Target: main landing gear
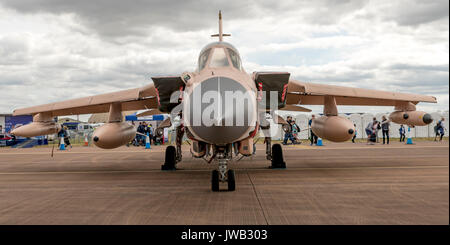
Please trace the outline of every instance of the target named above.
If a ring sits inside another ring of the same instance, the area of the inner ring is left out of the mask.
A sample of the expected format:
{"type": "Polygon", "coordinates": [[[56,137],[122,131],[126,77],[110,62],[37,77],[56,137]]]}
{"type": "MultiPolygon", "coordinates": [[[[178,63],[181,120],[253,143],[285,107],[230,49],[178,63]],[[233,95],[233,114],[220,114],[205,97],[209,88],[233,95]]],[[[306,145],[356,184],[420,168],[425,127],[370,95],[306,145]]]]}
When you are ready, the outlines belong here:
{"type": "Polygon", "coordinates": [[[284,161],[283,155],[282,148],[280,144],[277,144],[271,145],[271,138],[269,137],[265,137],[266,151],[266,159],[271,161],[271,166],[268,168],[277,169],[284,169],[286,168],[286,164],[284,161]]]}
{"type": "Polygon", "coordinates": [[[286,164],[284,161],[283,155],[282,148],[280,144],[274,144],[272,147],[272,151],[271,164],[270,168],[275,169],[284,169],[286,168],[286,164]]]}
{"type": "Polygon", "coordinates": [[[165,155],[165,160],[164,165],[161,166],[161,170],[176,170],[176,150],[174,146],[169,146],[166,148],[165,155]]]}
{"type": "Polygon", "coordinates": [[[225,146],[213,146],[214,153],[213,156],[218,162],[218,170],[213,170],[211,177],[211,189],[216,192],[219,191],[220,182],[227,182],[228,191],[235,191],[235,174],[234,170],[228,169],[228,163],[232,158],[232,147],[230,143],[229,145],[225,146]]]}
{"type": "Polygon", "coordinates": [[[182,138],[184,134],[184,129],[183,125],[181,125],[176,128],[176,147],[172,146],[168,146],[166,149],[165,156],[165,160],[164,165],[161,166],[161,170],[176,170],[176,163],[180,162],[182,159],[182,149],[181,151],[182,138]]]}

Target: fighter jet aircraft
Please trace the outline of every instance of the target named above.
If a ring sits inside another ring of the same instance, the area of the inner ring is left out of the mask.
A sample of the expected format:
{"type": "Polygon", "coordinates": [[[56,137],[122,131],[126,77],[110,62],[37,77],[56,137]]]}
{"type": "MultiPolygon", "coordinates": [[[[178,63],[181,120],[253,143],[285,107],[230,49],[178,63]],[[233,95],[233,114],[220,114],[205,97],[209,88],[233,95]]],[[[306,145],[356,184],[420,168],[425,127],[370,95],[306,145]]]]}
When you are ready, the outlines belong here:
{"type": "MultiPolygon", "coordinates": [[[[123,121],[122,111],[147,109],[141,116],[162,113],[170,113],[171,117],[164,121],[156,130],[156,134],[162,134],[163,128],[172,126],[171,118],[177,117],[183,122],[176,127],[176,147],[170,145],[166,149],[165,160],[162,170],[176,170],[176,164],[182,160],[181,144],[185,132],[191,143],[191,152],[194,157],[203,158],[210,163],[217,163],[218,169],[212,171],[211,187],[212,191],[219,191],[219,183],[226,183],[229,191],[235,190],[235,172],[228,168],[228,163],[238,155],[249,156],[253,154],[253,140],[259,131],[266,132],[271,129],[266,114],[271,114],[274,123],[285,124],[287,122],[273,112],[278,110],[301,111],[311,111],[299,105],[323,105],[323,115],[312,122],[311,130],[320,137],[335,142],[341,142],[351,139],[355,132],[354,124],[346,118],[338,116],[337,105],[376,106],[393,106],[395,111],[390,114],[390,120],[396,123],[414,126],[423,126],[432,122],[431,115],[417,110],[415,105],[421,102],[436,103],[436,98],[431,96],[308,83],[290,79],[290,72],[255,72],[248,74],[243,68],[238,50],[231,44],[223,41],[223,38],[230,35],[222,33],[222,17],[219,11],[219,33],[211,36],[217,37],[219,41],[208,44],[201,50],[196,71],[186,72],[178,76],[151,77],[154,82],[143,87],[14,110],[13,115],[33,115],[33,122],[16,129],[11,134],[27,137],[57,133],[61,127],[52,120],[55,116],[100,113],[109,112],[108,122],[95,130],[92,140],[97,147],[111,149],[127,144],[136,136],[136,130],[132,125],[123,121]]],[[[265,134],[266,157],[271,163],[271,168],[285,168],[281,146],[277,144],[272,144],[270,134],[265,134]]]]}

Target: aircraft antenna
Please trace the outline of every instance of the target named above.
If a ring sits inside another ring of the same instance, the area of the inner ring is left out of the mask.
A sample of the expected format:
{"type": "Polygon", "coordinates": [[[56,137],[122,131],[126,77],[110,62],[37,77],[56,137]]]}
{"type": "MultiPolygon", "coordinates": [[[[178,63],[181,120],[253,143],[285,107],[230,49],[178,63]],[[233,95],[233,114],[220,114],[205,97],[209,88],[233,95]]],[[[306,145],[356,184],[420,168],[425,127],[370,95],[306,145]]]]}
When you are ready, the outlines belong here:
{"type": "Polygon", "coordinates": [[[210,36],[213,37],[219,37],[219,42],[222,42],[223,41],[223,37],[226,36],[231,36],[231,34],[223,34],[222,23],[222,17],[221,10],[219,10],[219,32],[218,34],[214,34],[210,36]]]}

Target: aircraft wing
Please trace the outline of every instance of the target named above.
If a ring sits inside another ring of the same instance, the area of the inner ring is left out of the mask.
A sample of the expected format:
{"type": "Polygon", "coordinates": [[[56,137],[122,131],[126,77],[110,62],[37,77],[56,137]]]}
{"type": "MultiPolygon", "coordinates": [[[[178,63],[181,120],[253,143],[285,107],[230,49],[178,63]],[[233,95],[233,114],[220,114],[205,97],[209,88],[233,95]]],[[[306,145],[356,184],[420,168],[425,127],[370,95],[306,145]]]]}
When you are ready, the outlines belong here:
{"type": "Polygon", "coordinates": [[[137,117],[141,117],[153,115],[163,114],[164,113],[157,109],[151,109],[146,111],[145,111],[136,115],[137,117]]]}
{"type": "Polygon", "coordinates": [[[286,105],[282,108],[277,110],[293,111],[306,112],[311,112],[311,110],[307,108],[296,105],[293,105],[290,104],[286,105]]]}
{"type": "Polygon", "coordinates": [[[60,102],[52,103],[14,110],[13,115],[32,115],[43,112],[47,113],[51,113],[52,116],[87,114],[109,112],[110,104],[115,103],[120,103],[123,111],[158,108],[157,94],[153,84],[148,85],[143,87],[125,90],[81,98],[68,100],[60,102]]]}
{"type": "Polygon", "coordinates": [[[334,96],[336,100],[337,105],[382,106],[396,106],[400,103],[405,102],[409,102],[416,104],[420,102],[437,103],[436,98],[432,96],[404,93],[392,92],[376,90],[339,86],[331,85],[317,84],[301,82],[296,80],[289,80],[287,92],[286,104],[317,105],[324,105],[324,96],[334,96]]]}

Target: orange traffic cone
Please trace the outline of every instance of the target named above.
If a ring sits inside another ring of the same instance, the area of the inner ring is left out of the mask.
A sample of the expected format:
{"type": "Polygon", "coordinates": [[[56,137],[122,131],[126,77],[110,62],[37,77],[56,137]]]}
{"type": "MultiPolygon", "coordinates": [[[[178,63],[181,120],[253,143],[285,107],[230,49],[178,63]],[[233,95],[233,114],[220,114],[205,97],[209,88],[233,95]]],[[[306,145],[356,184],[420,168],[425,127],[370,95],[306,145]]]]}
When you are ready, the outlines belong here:
{"type": "Polygon", "coordinates": [[[89,146],[89,143],[87,135],[85,135],[84,144],[84,146],[89,146]]]}

